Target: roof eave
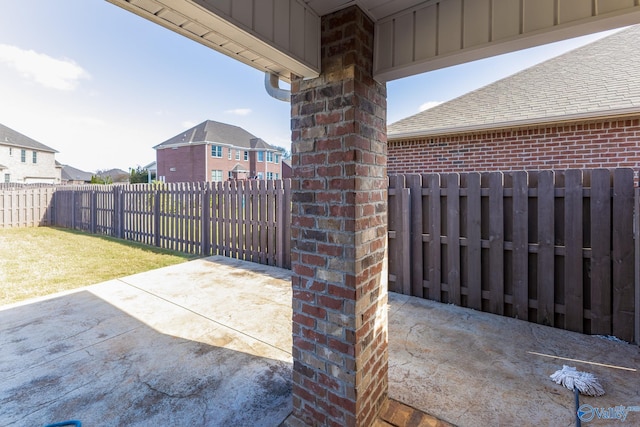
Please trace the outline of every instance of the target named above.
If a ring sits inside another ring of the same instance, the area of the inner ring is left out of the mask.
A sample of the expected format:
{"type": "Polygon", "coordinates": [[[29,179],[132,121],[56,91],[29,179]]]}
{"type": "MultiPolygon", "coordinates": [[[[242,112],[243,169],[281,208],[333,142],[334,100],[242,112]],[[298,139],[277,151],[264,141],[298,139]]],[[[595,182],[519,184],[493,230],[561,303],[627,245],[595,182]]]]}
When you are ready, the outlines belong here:
{"type": "Polygon", "coordinates": [[[438,128],[420,131],[400,132],[395,133],[391,132],[388,133],[388,140],[392,141],[408,139],[414,139],[435,136],[450,134],[457,134],[500,129],[525,127],[534,125],[547,124],[557,124],[591,119],[621,117],[640,114],[640,107],[636,106],[620,109],[579,113],[559,116],[530,118],[512,121],[470,125],[466,126],[438,128]]]}

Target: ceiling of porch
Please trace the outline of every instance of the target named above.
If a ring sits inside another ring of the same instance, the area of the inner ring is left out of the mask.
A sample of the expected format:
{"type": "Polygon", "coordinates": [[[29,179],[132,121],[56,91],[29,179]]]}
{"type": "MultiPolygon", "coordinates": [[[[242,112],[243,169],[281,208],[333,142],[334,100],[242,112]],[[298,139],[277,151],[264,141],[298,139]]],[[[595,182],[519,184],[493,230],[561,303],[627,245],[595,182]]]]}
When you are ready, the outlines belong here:
{"type": "Polygon", "coordinates": [[[320,17],[353,5],[359,6],[375,23],[374,77],[382,82],[529,47],[640,22],[640,0],[106,0],[121,7],[258,69],[275,74],[287,82],[293,75],[316,78],[320,71],[320,17]]]}

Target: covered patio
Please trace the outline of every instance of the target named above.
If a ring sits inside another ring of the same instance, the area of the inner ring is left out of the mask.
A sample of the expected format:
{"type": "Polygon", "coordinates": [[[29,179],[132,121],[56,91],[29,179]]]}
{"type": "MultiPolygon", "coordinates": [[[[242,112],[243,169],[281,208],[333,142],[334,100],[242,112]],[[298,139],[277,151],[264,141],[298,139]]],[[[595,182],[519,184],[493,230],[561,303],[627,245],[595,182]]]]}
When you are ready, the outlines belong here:
{"type": "MultiPolygon", "coordinates": [[[[291,271],[222,257],[211,257],[0,308],[0,382],[0,426],[40,425],[72,419],[81,420],[84,426],[111,425],[141,426],[172,425],[224,426],[278,426],[292,414],[292,400],[291,271]]],[[[548,376],[566,363],[597,375],[607,394],[596,398],[583,397],[581,402],[597,408],[631,407],[640,404],[640,352],[637,346],[391,293],[384,309],[389,315],[389,399],[374,424],[378,426],[495,425],[574,425],[573,392],[553,383],[548,376]]],[[[627,412],[626,423],[640,424],[640,412],[627,412]]],[[[619,425],[619,420],[595,420],[594,425],[619,425]]]]}
{"type": "MultiPolygon", "coordinates": [[[[387,210],[386,81],[570,37],[640,22],[640,5],[637,0],[326,0],[108,0],[121,7],[278,78],[291,83],[292,177],[292,300],[293,416],[291,424],[358,426],[370,426],[386,403],[389,390],[389,369],[396,361],[389,359],[386,268],[387,210]]],[[[221,303],[211,298],[209,305],[221,303]]],[[[477,400],[465,406],[478,405],[477,400]]]]}

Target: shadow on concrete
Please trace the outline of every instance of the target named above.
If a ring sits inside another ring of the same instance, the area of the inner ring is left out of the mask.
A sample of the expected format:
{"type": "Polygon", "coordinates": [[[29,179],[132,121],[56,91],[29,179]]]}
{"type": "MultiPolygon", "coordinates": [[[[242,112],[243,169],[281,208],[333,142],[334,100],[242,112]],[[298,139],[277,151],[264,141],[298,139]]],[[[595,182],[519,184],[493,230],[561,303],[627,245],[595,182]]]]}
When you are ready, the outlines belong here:
{"type": "Polygon", "coordinates": [[[110,281],[102,288],[98,286],[48,299],[0,308],[0,426],[35,426],[71,419],[81,420],[85,426],[150,426],[173,425],[222,426],[276,426],[291,412],[291,364],[286,353],[237,331],[143,292],[129,288],[118,281],[110,281]]]}

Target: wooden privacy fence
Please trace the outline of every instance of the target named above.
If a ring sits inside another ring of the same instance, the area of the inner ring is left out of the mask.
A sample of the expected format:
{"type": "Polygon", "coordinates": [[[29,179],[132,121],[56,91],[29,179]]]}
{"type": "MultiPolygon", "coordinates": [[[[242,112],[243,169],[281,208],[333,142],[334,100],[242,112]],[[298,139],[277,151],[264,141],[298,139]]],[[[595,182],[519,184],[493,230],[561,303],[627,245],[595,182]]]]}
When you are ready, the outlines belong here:
{"type": "Polygon", "coordinates": [[[626,341],[634,341],[634,324],[637,340],[639,296],[635,293],[634,254],[634,175],[631,169],[562,171],[428,174],[391,176],[389,192],[389,286],[393,291],[584,333],[615,336],[626,341]]]}
{"type": "Polygon", "coordinates": [[[0,228],[27,227],[45,226],[51,224],[51,211],[49,208],[56,187],[47,185],[47,186],[32,185],[24,186],[1,184],[0,187],[0,228]]]}
{"type": "Polygon", "coordinates": [[[290,269],[290,180],[268,181],[251,180],[210,183],[150,184],[58,187],[51,204],[53,225],[106,235],[182,252],[206,256],[221,255],[290,269]]]}

